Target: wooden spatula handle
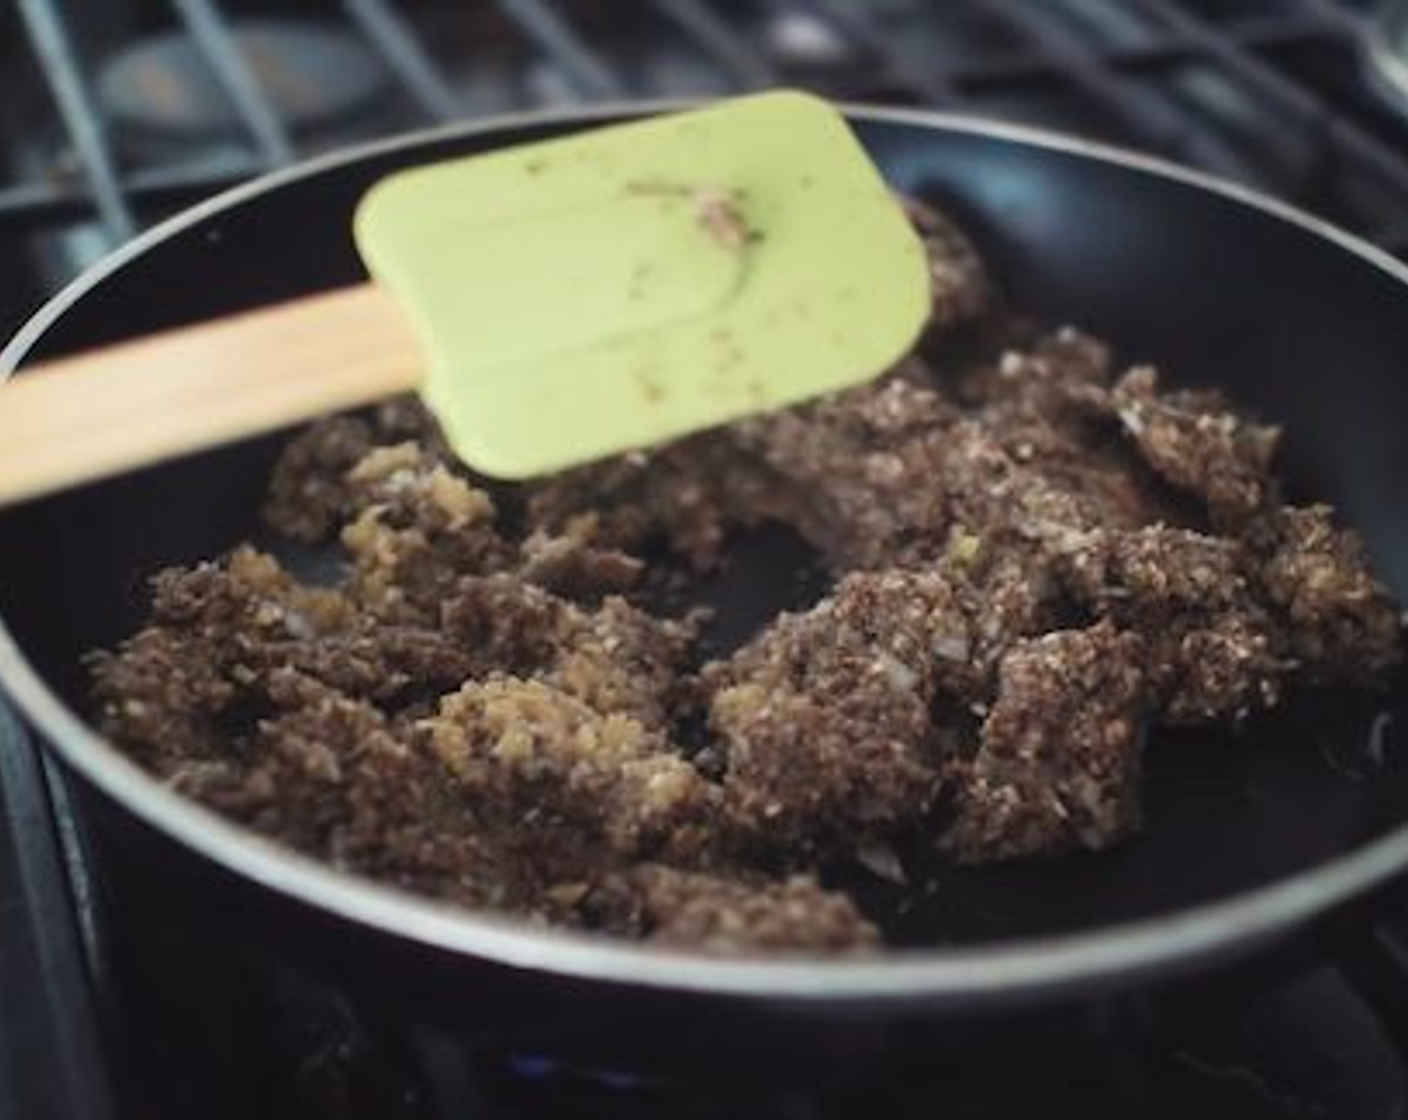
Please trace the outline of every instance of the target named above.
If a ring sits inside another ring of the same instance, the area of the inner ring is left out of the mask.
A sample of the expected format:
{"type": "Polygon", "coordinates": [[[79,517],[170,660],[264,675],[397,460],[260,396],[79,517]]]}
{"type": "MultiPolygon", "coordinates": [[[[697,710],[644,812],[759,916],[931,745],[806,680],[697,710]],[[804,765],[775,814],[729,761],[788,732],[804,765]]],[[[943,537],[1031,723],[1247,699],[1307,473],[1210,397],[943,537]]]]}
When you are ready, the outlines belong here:
{"type": "Polygon", "coordinates": [[[400,307],[381,290],[366,284],[299,299],[218,320],[145,337],[33,367],[0,386],[0,505],[17,501],[291,424],[330,411],[355,406],[414,387],[422,375],[420,350],[400,307]]]}

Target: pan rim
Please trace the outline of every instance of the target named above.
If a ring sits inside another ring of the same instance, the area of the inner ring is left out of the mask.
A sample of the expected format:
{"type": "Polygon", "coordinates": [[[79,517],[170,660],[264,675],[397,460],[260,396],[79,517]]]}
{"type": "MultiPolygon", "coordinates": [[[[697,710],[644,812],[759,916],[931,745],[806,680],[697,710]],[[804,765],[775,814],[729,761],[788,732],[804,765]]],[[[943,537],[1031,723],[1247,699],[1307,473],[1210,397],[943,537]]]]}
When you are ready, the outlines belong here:
{"type": "MultiPolygon", "coordinates": [[[[1251,951],[1286,930],[1373,888],[1408,867],[1408,822],[1359,847],[1258,887],[1210,902],[1076,933],[949,948],[900,950],[865,958],[786,957],[735,960],[564,931],[538,929],[508,917],[474,912],[343,872],[245,829],[163,785],[125,757],[65,705],[30,664],[0,617],[0,687],[41,739],[68,766],[142,823],[226,871],[292,901],[331,913],[366,929],[512,969],[668,992],[843,1005],[880,1001],[950,1006],[1023,998],[1176,971],[1251,951]]],[[[0,352],[0,382],[10,375],[44,334],[82,297],[170,236],[282,186],[359,161],[443,140],[491,134],[527,125],[580,123],[680,109],[692,102],[635,100],[552,111],[529,111],[409,132],[328,153],[231,187],[156,224],[87,269],[39,308],[0,352]]],[[[1408,287],[1408,267],[1369,243],[1293,206],[1241,185],[1141,153],[1037,128],[962,114],[842,104],[852,119],[968,134],[1106,163],[1211,193],[1321,238],[1408,287]]]]}

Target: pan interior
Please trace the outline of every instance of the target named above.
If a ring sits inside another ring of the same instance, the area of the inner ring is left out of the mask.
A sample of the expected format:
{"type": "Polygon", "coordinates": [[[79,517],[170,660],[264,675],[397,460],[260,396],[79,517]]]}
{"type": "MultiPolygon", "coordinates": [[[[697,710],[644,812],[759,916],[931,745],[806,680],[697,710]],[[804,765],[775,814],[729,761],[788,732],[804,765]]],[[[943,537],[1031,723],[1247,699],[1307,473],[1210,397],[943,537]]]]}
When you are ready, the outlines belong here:
{"type": "MultiPolygon", "coordinates": [[[[1216,384],[1289,431],[1284,466],[1303,492],[1335,503],[1369,543],[1380,572],[1401,597],[1408,592],[1408,512],[1395,483],[1408,475],[1408,445],[1398,430],[1408,411],[1408,285],[1308,230],[1180,181],[1115,163],[972,132],[940,130],[898,121],[871,121],[860,130],[893,183],[949,207],[974,234],[1011,301],[1053,323],[1072,322],[1114,342],[1125,361],[1154,361],[1179,383],[1216,384]]],[[[1309,692],[1237,732],[1154,732],[1148,745],[1147,829],[1116,851],[967,871],[929,867],[912,889],[858,887],[899,943],[985,941],[1083,929],[1205,902],[1305,869],[1391,828],[1408,816],[1408,768],[1400,747],[1407,689],[1384,696],[1309,692]]],[[[85,708],[81,654],[132,631],[145,611],[145,577],[162,565],[208,557],[255,533],[257,504],[280,440],[271,436],[0,513],[0,615],[48,683],[77,711],[85,708]]],[[[438,140],[395,150],[293,180],[171,233],[83,295],[44,333],[37,350],[51,354],[353,280],[359,275],[346,220],[365,187],[395,166],[545,134],[554,126],[537,124],[483,137],[438,140]]],[[[767,535],[743,542],[731,574],[708,592],[737,636],[774,609],[795,602],[800,555],[793,540],[767,535]]]]}

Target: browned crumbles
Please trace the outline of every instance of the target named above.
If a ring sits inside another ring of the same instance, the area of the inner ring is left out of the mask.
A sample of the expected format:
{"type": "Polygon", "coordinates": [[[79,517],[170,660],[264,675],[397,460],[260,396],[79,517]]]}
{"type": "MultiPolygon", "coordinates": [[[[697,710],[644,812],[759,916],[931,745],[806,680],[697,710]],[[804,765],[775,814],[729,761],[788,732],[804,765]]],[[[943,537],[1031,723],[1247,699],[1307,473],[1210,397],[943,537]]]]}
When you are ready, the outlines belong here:
{"type": "Polygon", "coordinates": [[[1160,394],[1157,390],[1157,373],[1148,366],[1135,368],[1121,378],[1110,395],[1111,406],[1150,467],[1172,485],[1202,500],[1215,527],[1235,530],[1274,498],[1275,479],[1269,473],[1269,466],[1280,436],[1278,428],[1248,422],[1230,409],[1219,393],[1208,391],[1176,391],[1160,394]]]}
{"type": "Polygon", "coordinates": [[[1267,512],[1250,534],[1250,546],[1262,560],[1256,575],[1263,597],[1280,617],[1286,647],[1306,677],[1324,680],[1346,679],[1370,684],[1396,665],[1402,655],[1399,619],[1385,607],[1384,591],[1372,575],[1361,540],[1354,534],[1336,528],[1330,507],[1319,505],[1306,508],[1281,507],[1267,512]]]}
{"type": "Polygon", "coordinates": [[[147,626],[92,662],[97,723],[118,746],[177,790],[254,829],[346,870],[483,911],[705,951],[873,952],[882,935],[855,900],[829,883],[863,871],[903,885],[914,853],[968,864],[1114,844],[1140,825],[1142,751],[1150,726],[1250,719],[1300,683],[1382,684],[1401,662],[1400,612],[1371,573],[1362,544],[1323,506],[1286,506],[1271,464],[1280,435],[1209,390],[1166,389],[1148,366],[1122,371],[1105,345],[1069,327],[1043,335],[1007,316],[974,248],[944,216],[909,206],[929,249],[934,306],[921,347],[873,384],[493,495],[456,462],[423,409],[409,399],[317,423],[288,444],[270,482],[264,517],[297,557],[322,548],[317,580],[246,544],[218,560],[156,574],[147,626]],[[708,610],[685,609],[689,588],[729,566],[735,534],[773,523],[813,545],[832,583],[812,606],[777,614],[732,653],[710,646],[708,610]]]}
{"type": "Polygon", "coordinates": [[[824,890],[808,875],[792,875],[779,879],[734,872],[727,876],[707,875],[646,863],[607,878],[583,898],[581,905],[600,927],[663,943],[725,953],[774,950],[840,952],[873,948],[880,942],[875,928],[843,893],[824,890]]]}
{"type": "Polygon", "coordinates": [[[843,578],[833,594],[806,614],[782,616],[729,660],[708,666],[703,676],[711,694],[708,717],[725,761],[723,791],[731,817],[746,833],[772,847],[803,852],[817,845],[855,844],[926,815],[939,797],[944,754],[940,730],[932,725],[929,711],[939,688],[966,691],[971,635],[958,593],[941,573],[893,571],[854,573],[843,578]],[[794,748],[803,731],[808,742],[794,748]]]}
{"type": "Polygon", "coordinates": [[[1142,727],[1148,712],[1149,683],[1142,670],[1147,651],[1140,637],[1103,621],[1087,629],[1058,631],[1017,642],[1001,659],[996,700],[982,727],[981,744],[974,757],[953,762],[956,815],[940,841],[957,859],[970,862],[1031,854],[1059,847],[1104,847],[1138,825],[1142,727]]]}
{"type": "MultiPolygon", "coordinates": [[[[472,800],[503,816],[502,826],[521,831],[526,854],[545,840],[551,847],[554,833],[633,859],[662,857],[693,864],[709,855],[718,811],[719,791],[661,737],[658,717],[648,725],[632,715],[591,704],[543,681],[493,676],[484,681],[472,681],[442,700],[437,714],[420,724],[435,755],[472,800]]],[[[596,852],[584,852],[587,862],[580,872],[589,882],[596,852]]]]}

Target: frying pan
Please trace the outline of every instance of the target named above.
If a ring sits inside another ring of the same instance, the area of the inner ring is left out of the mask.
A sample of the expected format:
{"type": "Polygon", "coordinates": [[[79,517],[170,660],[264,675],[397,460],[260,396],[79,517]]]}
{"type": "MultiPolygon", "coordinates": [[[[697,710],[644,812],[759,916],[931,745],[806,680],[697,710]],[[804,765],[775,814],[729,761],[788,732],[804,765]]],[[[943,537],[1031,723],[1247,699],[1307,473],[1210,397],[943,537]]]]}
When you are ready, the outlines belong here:
{"type": "MultiPolygon", "coordinates": [[[[1147,831],[1113,852],[960,872],[936,867],[924,889],[865,895],[900,947],[892,954],[865,960],[726,960],[602,940],[454,910],[350,877],[253,836],[170,792],[124,759],[87,726],[82,653],[130,633],[145,612],[145,578],[161,565],[206,558],[257,532],[256,510],[280,437],[231,446],[0,513],[0,684],[61,768],[102,849],[142,868],[147,894],[183,924],[236,929],[341,979],[514,1046],[557,1046],[601,1060],[683,1062],[693,1055],[848,1040],[860,1026],[988,1020],[1223,965],[1312,929],[1388,887],[1408,866],[1408,773],[1390,726],[1403,696],[1307,695],[1237,733],[1155,733],[1149,746],[1147,831]]],[[[1216,384],[1290,432],[1283,464],[1297,492],[1331,500],[1366,537],[1382,577],[1401,594],[1408,590],[1408,514],[1399,489],[1408,472],[1408,270],[1373,248],[1269,199],[1153,160],[1025,129],[904,111],[853,109],[856,130],[893,184],[949,208],[973,234],[1014,307],[1112,339],[1123,359],[1157,362],[1178,382],[1216,384]]],[[[361,273],[347,234],[352,206],[375,179],[405,165],[544,137],[661,108],[631,105],[584,113],[524,117],[398,139],[316,161],[242,186],[159,226],[88,272],[41,310],[0,355],[0,368],[351,281],[361,273]]],[[[725,584],[710,591],[742,630],[792,584],[795,549],[766,535],[743,543],[725,584]]]]}

